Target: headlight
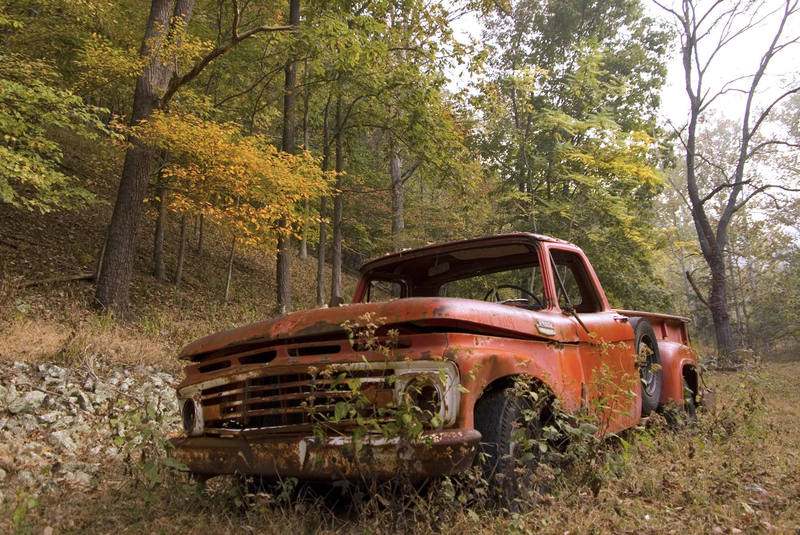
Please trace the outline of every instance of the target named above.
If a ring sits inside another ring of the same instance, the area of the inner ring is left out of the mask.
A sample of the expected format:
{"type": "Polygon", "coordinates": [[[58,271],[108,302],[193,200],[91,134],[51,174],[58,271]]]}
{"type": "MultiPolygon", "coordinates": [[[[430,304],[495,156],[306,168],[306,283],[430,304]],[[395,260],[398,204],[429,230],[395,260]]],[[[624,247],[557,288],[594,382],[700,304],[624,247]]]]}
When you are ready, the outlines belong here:
{"type": "Polygon", "coordinates": [[[202,409],[199,403],[195,402],[195,400],[190,398],[180,401],[182,423],[184,431],[190,436],[198,436],[203,434],[203,426],[202,409]]]}
{"type": "Polygon", "coordinates": [[[402,394],[404,403],[418,411],[418,417],[425,428],[440,428],[445,416],[445,407],[443,401],[443,389],[441,383],[434,377],[429,374],[416,375],[406,382],[402,394]]]}
{"type": "Polygon", "coordinates": [[[447,361],[410,361],[402,368],[394,368],[397,375],[394,387],[394,394],[395,402],[398,406],[407,404],[419,409],[418,415],[426,428],[440,428],[453,425],[457,417],[460,398],[460,394],[457,389],[459,379],[458,370],[454,363],[447,361]]]}

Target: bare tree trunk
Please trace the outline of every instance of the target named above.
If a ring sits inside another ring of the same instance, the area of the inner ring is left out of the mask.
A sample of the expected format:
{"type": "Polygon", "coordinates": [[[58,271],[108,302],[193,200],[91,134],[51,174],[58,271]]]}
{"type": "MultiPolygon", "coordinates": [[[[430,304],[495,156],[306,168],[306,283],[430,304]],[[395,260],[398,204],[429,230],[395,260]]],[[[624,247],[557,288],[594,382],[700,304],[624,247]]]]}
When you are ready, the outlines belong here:
{"type": "MultiPolygon", "coordinates": [[[[286,224],[286,220],[282,218],[279,224],[280,229],[278,234],[276,272],[277,300],[279,314],[285,314],[291,311],[291,235],[282,231],[286,224]]],[[[282,150],[293,155],[295,151],[295,119],[296,61],[293,57],[287,61],[285,69],[282,150]]],[[[299,21],[300,0],[289,0],[289,24],[295,26],[299,21]]]]}
{"type": "Polygon", "coordinates": [[[204,215],[201,213],[199,216],[199,234],[197,247],[198,251],[198,255],[199,263],[202,264],[203,253],[204,231],[204,215]]]}
{"type": "MultiPolygon", "coordinates": [[[[304,75],[303,79],[304,87],[303,129],[303,144],[304,150],[309,151],[310,147],[309,109],[310,91],[308,83],[310,74],[309,71],[309,61],[306,57],[304,68],[304,75]]],[[[307,241],[308,226],[305,220],[308,216],[310,208],[307,197],[304,201],[303,213],[304,215],[303,230],[301,234],[300,249],[300,258],[304,260],[308,258],[308,239],[307,241]]]]}
{"type": "Polygon", "coordinates": [[[164,255],[164,234],[167,214],[166,189],[163,184],[163,178],[160,178],[160,183],[156,193],[156,198],[158,202],[158,211],[155,229],[153,254],[154,272],[155,279],[162,281],[166,279],[164,255]]]}
{"type": "MultiPolygon", "coordinates": [[[[134,137],[126,155],[115,204],[107,235],[107,247],[96,288],[95,299],[100,306],[121,317],[129,317],[128,295],[135,256],[136,239],[141,213],[141,207],[146,193],[154,157],[153,150],[134,137]]],[[[193,4],[191,0],[153,0],[141,49],[141,55],[148,61],[136,83],[131,121],[132,126],[150,116],[159,105],[173,73],[172,64],[164,64],[160,55],[160,46],[170,28],[171,19],[189,21],[193,4]]]]}
{"type": "Polygon", "coordinates": [[[229,293],[231,284],[232,276],[233,262],[234,260],[236,243],[237,239],[234,234],[232,241],[229,255],[228,264],[226,284],[225,288],[224,297],[224,301],[227,302],[229,298],[229,293]]]}
{"type": "Polygon", "coordinates": [[[180,284],[182,280],[182,274],[185,258],[187,227],[187,218],[185,212],[181,218],[181,228],[179,250],[175,275],[174,284],[180,284]]]}
{"type": "Polygon", "coordinates": [[[341,191],[344,156],[343,152],[342,98],[338,95],[336,107],[336,186],[337,192],[334,198],[333,231],[331,281],[330,306],[338,306],[342,301],[341,291],[342,283],[342,230],[343,200],[341,191]]]}
{"type": "Polygon", "coordinates": [[[392,140],[391,149],[390,170],[392,194],[392,225],[391,229],[392,235],[393,248],[395,252],[402,250],[404,243],[404,183],[402,173],[402,163],[399,152],[394,140],[392,140]]]}
{"type": "Polygon", "coordinates": [[[98,258],[95,270],[94,279],[95,283],[99,280],[101,268],[102,268],[104,258],[107,245],[107,231],[103,237],[103,242],[98,258]]]}
{"type": "Polygon", "coordinates": [[[744,334],[742,324],[742,319],[739,307],[740,295],[741,288],[737,288],[737,282],[734,271],[733,251],[731,245],[729,245],[728,264],[728,279],[730,282],[731,296],[734,308],[736,323],[736,328],[739,340],[739,347],[744,347],[745,345],[744,334]]]}
{"type": "MultiPolygon", "coordinates": [[[[319,239],[317,271],[317,306],[321,307],[325,302],[325,272],[327,237],[327,195],[323,195],[320,202],[320,216],[319,239]]],[[[328,172],[330,163],[330,144],[329,119],[330,97],[329,97],[324,110],[323,123],[323,155],[322,168],[323,172],[328,172]]]]}

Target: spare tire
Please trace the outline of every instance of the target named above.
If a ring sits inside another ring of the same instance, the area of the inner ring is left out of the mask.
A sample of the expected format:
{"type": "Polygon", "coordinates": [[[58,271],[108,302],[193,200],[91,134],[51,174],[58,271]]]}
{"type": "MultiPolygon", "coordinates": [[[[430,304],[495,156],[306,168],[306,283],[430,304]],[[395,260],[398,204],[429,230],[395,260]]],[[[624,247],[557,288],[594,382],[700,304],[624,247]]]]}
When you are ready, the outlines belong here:
{"type": "Polygon", "coordinates": [[[636,317],[629,320],[634,331],[634,344],[636,359],[636,364],[641,383],[641,396],[642,400],[641,415],[646,417],[658,408],[662,387],[662,373],[660,357],[657,340],[653,328],[645,318],[636,317]]]}

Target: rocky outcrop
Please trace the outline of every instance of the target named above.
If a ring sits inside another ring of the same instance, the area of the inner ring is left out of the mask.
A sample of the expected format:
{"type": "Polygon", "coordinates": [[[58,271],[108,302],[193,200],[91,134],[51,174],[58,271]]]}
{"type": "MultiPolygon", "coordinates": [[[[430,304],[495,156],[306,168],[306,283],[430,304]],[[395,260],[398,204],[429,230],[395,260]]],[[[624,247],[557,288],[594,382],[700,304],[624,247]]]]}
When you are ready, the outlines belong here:
{"type": "Polygon", "coordinates": [[[176,381],[172,375],[147,366],[96,367],[92,365],[70,368],[47,363],[35,364],[15,362],[0,369],[0,502],[4,488],[27,488],[33,491],[55,485],[67,485],[86,488],[94,485],[99,474],[106,474],[105,465],[119,461],[143,440],[165,439],[169,432],[179,430],[178,408],[174,388],[176,381]]]}

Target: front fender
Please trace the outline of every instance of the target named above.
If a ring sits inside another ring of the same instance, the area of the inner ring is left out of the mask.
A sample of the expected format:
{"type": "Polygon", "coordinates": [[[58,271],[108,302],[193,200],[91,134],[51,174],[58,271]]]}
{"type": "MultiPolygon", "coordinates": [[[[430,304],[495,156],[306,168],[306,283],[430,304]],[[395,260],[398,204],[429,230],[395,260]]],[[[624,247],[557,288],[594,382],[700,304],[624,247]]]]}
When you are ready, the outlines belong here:
{"type": "Polygon", "coordinates": [[[452,334],[446,356],[458,364],[461,377],[461,383],[465,390],[461,395],[459,421],[459,427],[468,429],[474,426],[474,405],[489,385],[506,377],[527,376],[541,381],[560,399],[562,407],[567,411],[574,412],[580,409],[582,373],[576,345],[541,341],[521,340],[476,335],[452,334]]]}

